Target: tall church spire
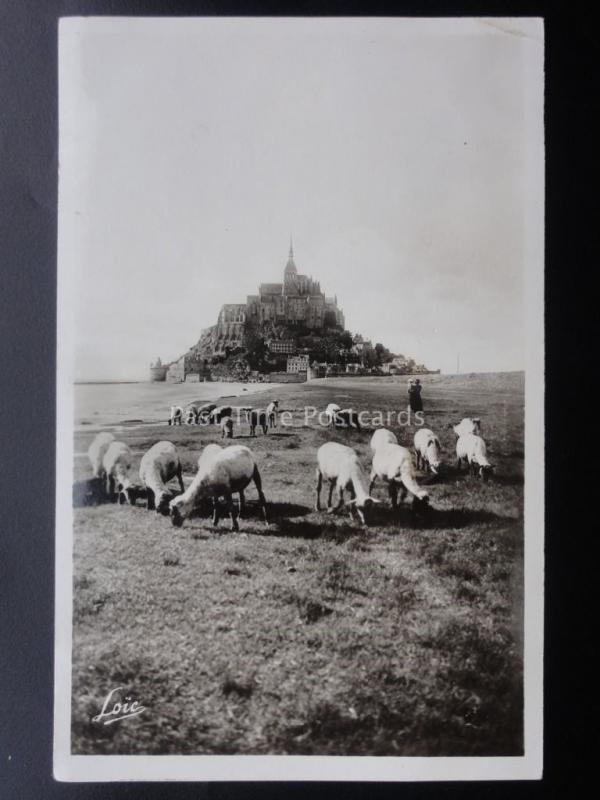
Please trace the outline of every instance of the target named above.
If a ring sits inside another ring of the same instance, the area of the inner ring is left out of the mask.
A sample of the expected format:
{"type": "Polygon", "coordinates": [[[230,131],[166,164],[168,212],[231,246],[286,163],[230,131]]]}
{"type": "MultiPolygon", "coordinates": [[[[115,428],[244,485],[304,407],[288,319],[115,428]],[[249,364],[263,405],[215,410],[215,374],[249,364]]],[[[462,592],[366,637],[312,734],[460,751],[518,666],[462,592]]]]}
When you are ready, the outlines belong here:
{"type": "Polygon", "coordinates": [[[284,295],[291,294],[296,294],[298,289],[297,282],[297,269],[295,263],[294,264],[292,239],[290,235],[290,247],[288,259],[284,272],[283,293],[284,295]]]}

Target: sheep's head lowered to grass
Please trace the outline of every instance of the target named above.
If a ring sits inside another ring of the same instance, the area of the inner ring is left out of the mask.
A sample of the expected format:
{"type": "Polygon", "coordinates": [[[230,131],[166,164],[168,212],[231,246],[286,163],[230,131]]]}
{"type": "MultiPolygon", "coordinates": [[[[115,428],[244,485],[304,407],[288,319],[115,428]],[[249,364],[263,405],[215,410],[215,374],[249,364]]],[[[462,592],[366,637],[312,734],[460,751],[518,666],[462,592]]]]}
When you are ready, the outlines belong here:
{"type": "Polygon", "coordinates": [[[168,516],[170,513],[170,503],[174,496],[172,492],[168,491],[163,492],[155,492],[155,508],[156,512],[164,516],[168,516]]]}
{"type": "Polygon", "coordinates": [[[438,475],[439,473],[442,461],[441,458],[441,450],[439,441],[436,437],[432,437],[427,444],[427,461],[433,474],[438,475]]]}
{"type": "Polygon", "coordinates": [[[174,506],[171,501],[170,508],[170,514],[171,522],[174,527],[183,527],[184,518],[181,514],[180,510],[178,506],[174,506]]]}
{"type": "Polygon", "coordinates": [[[370,497],[366,497],[359,502],[357,498],[355,498],[345,503],[350,508],[351,512],[356,511],[363,525],[368,525],[370,520],[373,507],[376,504],[380,504],[381,501],[375,498],[370,497]]]}
{"type": "Polygon", "coordinates": [[[119,505],[127,504],[134,505],[133,492],[133,487],[131,483],[127,478],[122,481],[116,482],[117,497],[119,505]]]}
{"type": "Polygon", "coordinates": [[[486,464],[477,464],[477,471],[479,476],[483,482],[487,482],[492,475],[495,469],[494,465],[488,463],[486,464]]]}
{"type": "Polygon", "coordinates": [[[419,496],[415,494],[413,498],[412,509],[413,513],[418,515],[427,513],[431,511],[430,500],[429,496],[426,492],[422,492],[419,496]]]}
{"type": "Polygon", "coordinates": [[[179,495],[168,502],[167,512],[170,516],[172,525],[176,527],[181,527],[185,519],[190,516],[196,504],[200,498],[207,495],[200,487],[197,487],[196,493],[194,498],[187,498],[183,495],[179,495]]]}

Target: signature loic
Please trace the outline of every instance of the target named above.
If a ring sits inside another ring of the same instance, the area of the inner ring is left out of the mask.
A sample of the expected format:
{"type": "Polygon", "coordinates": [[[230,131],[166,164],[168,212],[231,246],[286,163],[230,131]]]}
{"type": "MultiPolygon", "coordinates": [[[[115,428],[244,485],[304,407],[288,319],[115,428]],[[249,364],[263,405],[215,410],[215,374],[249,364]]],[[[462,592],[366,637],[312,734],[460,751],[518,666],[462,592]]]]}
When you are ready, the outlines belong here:
{"type": "Polygon", "coordinates": [[[102,722],[105,726],[140,714],[147,709],[136,700],[131,703],[131,696],[125,696],[123,700],[117,699],[118,693],[122,692],[125,687],[116,687],[110,691],[106,697],[101,711],[91,719],[95,722],[102,722]]]}

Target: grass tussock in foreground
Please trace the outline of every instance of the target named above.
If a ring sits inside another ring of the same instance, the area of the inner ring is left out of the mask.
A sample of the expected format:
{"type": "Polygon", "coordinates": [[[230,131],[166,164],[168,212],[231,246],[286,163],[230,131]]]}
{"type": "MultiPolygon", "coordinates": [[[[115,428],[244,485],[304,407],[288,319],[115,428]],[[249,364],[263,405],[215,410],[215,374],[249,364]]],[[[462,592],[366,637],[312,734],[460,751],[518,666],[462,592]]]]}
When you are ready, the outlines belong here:
{"type": "MultiPolygon", "coordinates": [[[[328,432],[317,427],[285,429],[251,440],[242,426],[235,442],[249,445],[256,453],[273,519],[268,529],[261,523],[253,489],[248,491],[248,514],[238,534],[230,533],[227,520],[214,530],[207,516],[198,516],[176,531],[166,519],[138,507],[99,506],[75,509],[73,692],[73,753],[135,754],[515,755],[522,752],[522,725],[523,397],[520,387],[495,387],[488,377],[465,399],[462,389],[445,380],[425,388],[426,424],[440,434],[448,464],[455,439],[447,424],[471,413],[482,417],[484,433],[498,476],[486,485],[449,466],[443,479],[421,478],[430,487],[432,512],[416,519],[406,505],[393,516],[383,485],[375,488],[382,502],[369,529],[361,529],[346,513],[333,516],[313,510],[315,451],[324,440],[335,439],[355,446],[368,468],[370,432],[328,432]],[[109,690],[120,685],[146,708],[139,716],[105,726],[92,721],[109,690]]],[[[345,380],[279,388],[280,405],[298,415],[305,404],[324,406],[343,394],[344,406],[399,409],[405,403],[396,383],[345,380]]],[[[177,443],[189,478],[201,447],[219,438],[218,429],[146,426],[119,434],[139,454],[160,438],[177,443]]],[[[76,479],[90,476],[86,459],[77,457],[76,479]]],[[[411,443],[415,428],[396,429],[401,444],[411,443]]],[[[93,434],[78,434],[75,451],[84,452],[93,434]]]]}

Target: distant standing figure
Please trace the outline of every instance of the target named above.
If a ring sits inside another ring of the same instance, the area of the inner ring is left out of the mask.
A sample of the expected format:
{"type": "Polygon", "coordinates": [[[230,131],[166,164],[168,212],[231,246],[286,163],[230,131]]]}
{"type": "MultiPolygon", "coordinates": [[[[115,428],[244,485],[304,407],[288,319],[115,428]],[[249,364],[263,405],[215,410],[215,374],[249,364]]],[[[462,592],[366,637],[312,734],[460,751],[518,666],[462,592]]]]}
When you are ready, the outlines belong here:
{"type": "Polygon", "coordinates": [[[422,387],[419,379],[410,379],[409,382],[408,387],[409,407],[411,411],[416,412],[423,410],[423,404],[421,394],[422,387]]]}

